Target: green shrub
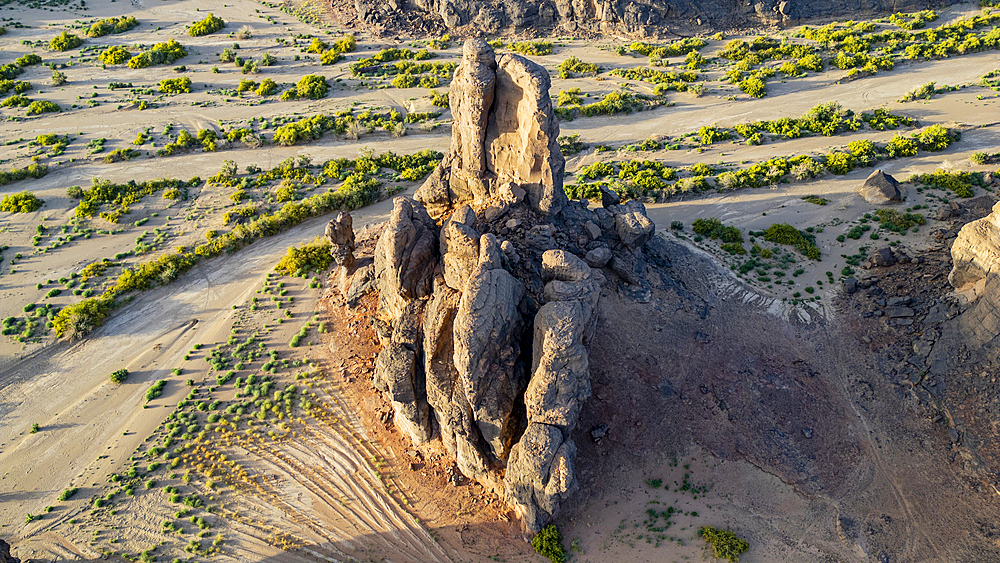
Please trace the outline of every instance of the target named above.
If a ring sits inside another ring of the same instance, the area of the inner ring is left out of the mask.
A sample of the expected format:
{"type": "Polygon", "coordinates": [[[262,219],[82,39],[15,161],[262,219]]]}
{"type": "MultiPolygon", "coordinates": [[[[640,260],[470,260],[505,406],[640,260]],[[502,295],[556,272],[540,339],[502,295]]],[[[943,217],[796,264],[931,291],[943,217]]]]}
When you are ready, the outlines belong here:
{"type": "Polygon", "coordinates": [[[447,93],[441,94],[437,92],[431,91],[431,101],[432,105],[446,109],[450,107],[450,102],[449,97],[447,93]]]}
{"type": "Polygon", "coordinates": [[[22,56],[16,59],[14,63],[23,68],[24,67],[31,66],[42,62],[42,58],[36,54],[31,53],[22,56]]]}
{"type": "Polygon", "coordinates": [[[597,64],[584,62],[575,56],[571,56],[559,64],[558,68],[560,77],[564,79],[572,78],[578,74],[585,75],[595,75],[599,73],[600,69],[597,64]]]}
{"type": "Polygon", "coordinates": [[[112,372],[109,376],[109,380],[116,385],[120,385],[124,383],[127,378],[129,374],[128,370],[123,368],[112,372]]]}
{"type": "Polygon", "coordinates": [[[755,98],[761,98],[767,95],[766,83],[760,77],[751,76],[739,82],[738,88],[746,94],[755,98]]]}
{"type": "Polygon", "coordinates": [[[127,63],[132,57],[132,53],[122,46],[116,45],[108,48],[99,55],[99,59],[106,65],[121,65],[127,63]]]}
{"type": "Polygon", "coordinates": [[[553,49],[553,45],[551,42],[543,41],[537,41],[533,42],[521,42],[513,43],[508,46],[509,50],[525,55],[540,56],[552,54],[553,49]]]}
{"type": "Polygon", "coordinates": [[[166,380],[159,380],[152,385],[147,391],[145,395],[146,402],[151,401],[161,396],[167,382],[166,380]]]}
{"type": "Polygon", "coordinates": [[[557,96],[557,103],[558,107],[575,106],[580,106],[583,102],[583,97],[580,88],[570,88],[568,91],[560,91],[557,96]]]}
{"type": "Polygon", "coordinates": [[[20,94],[31,89],[31,84],[26,81],[17,81],[4,79],[0,79],[0,94],[5,94],[12,90],[17,94],[20,94]]]}
{"type": "Polygon", "coordinates": [[[36,211],[43,205],[44,201],[36,197],[32,192],[25,191],[5,196],[0,203],[0,211],[12,213],[28,213],[36,211]]]}
{"type": "Polygon", "coordinates": [[[29,106],[32,102],[29,98],[19,95],[14,95],[4,99],[0,106],[5,107],[24,107],[29,106]]]}
{"type": "Polygon", "coordinates": [[[192,80],[188,77],[179,77],[181,78],[165,79],[161,80],[159,84],[159,91],[162,93],[172,94],[191,93],[192,80]]]}
{"type": "Polygon", "coordinates": [[[553,524],[549,524],[531,539],[531,544],[537,553],[547,558],[553,563],[566,563],[566,551],[562,544],[562,537],[558,528],[553,524]]]}
{"type": "Polygon", "coordinates": [[[918,144],[915,140],[896,134],[887,144],[885,149],[887,155],[891,158],[896,158],[916,155],[918,151],[918,144]]]}
{"type": "Polygon", "coordinates": [[[835,174],[842,175],[849,173],[856,167],[857,163],[854,157],[851,153],[834,152],[827,155],[826,160],[826,166],[829,171],[835,174]]]}
{"type": "Polygon", "coordinates": [[[417,85],[417,79],[412,75],[408,73],[403,73],[397,75],[391,82],[392,86],[396,88],[411,88],[417,85]]]}
{"type": "Polygon", "coordinates": [[[777,223],[772,225],[761,234],[766,241],[793,246],[808,258],[812,260],[820,260],[820,250],[815,244],[815,237],[808,233],[800,231],[794,227],[786,223],[777,223]]]}
{"type": "Polygon", "coordinates": [[[123,16],[115,18],[115,17],[100,20],[90,25],[86,32],[86,35],[93,38],[101,37],[113,33],[122,33],[130,30],[137,26],[139,22],[132,16],[123,16]]]}
{"type": "Polygon", "coordinates": [[[742,234],[738,228],[729,226],[724,226],[721,221],[716,218],[708,218],[710,219],[699,218],[692,222],[692,230],[697,234],[710,237],[712,239],[721,239],[723,243],[742,243],[743,239],[742,234]]]}
{"type": "Polygon", "coordinates": [[[315,240],[300,247],[290,247],[285,255],[275,266],[275,270],[286,275],[301,275],[314,270],[322,272],[329,268],[333,258],[330,253],[331,245],[325,238],[317,237],[315,240]]]}
{"type": "Polygon", "coordinates": [[[712,145],[714,142],[722,140],[727,140],[731,138],[731,134],[727,131],[723,129],[720,129],[714,126],[702,126],[698,132],[698,136],[702,145],[712,145]]]}
{"type": "Polygon", "coordinates": [[[268,96],[274,94],[278,89],[277,83],[273,80],[269,78],[265,78],[255,92],[259,96],[268,96]]]}
{"type": "Polygon", "coordinates": [[[731,531],[718,529],[710,526],[704,526],[697,532],[713,549],[714,556],[719,559],[724,559],[734,563],[739,563],[739,556],[749,549],[749,544],[731,531]]]}
{"type": "Polygon", "coordinates": [[[32,163],[25,169],[13,168],[9,171],[4,172],[0,170],[0,185],[5,185],[20,180],[28,178],[33,178],[37,179],[45,176],[48,172],[48,166],[42,163],[32,163]]]}
{"type": "Polygon", "coordinates": [[[311,99],[320,99],[326,97],[329,87],[325,78],[319,75],[311,74],[313,75],[307,75],[301,78],[296,85],[296,92],[299,97],[311,99]]]}
{"type": "Polygon", "coordinates": [[[78,492],[78,488],[69,488],[63,491],[62,491],[57,500],[65,502],[70,499],[78,492]]]}
{"type": "Polygon", "coordinates": [[[226,23],[220,18],[214,16],[211,12],[206,18],[193,24],[189,30],[189,36],[196,37],[211,34],[225,27],[226,23]]]}
{"type": "Polygon", "coordinates": [[[880,222],[880,228],[902,234],[904,234],[912,227],[926,224],[926,220],[921,214],[917,213],[901,212],[896,209],[878,209],[875,214],[880,222]]]}
{"type": "Polygon", "coordinates": [[[150,50],[141,53],[131,58],[128,62],[129,68],[136,69],[163,64],[168,64],[186,56],[187,52],[181,44],[173,39],[169,39],[166,43],[156,43],[150,50]]]}
{"type": "Polygon", "coordinates": [[[49,46],[52,51],[65,51],[79,47],[82,43],[82,39],[77,36],[64,31],[61,34],[50,40],[49,46]]]}
{"type": "Polygon", "coordinates": [[[916,184],[929,188],[942,189],[950,190],[960,197],[966,198],[973,197],[975,191],[975,187],[986,187],[982,172],[948,172],[940,169],[931,174],[922,174],[914,176],[911,180],[916,184]]]}
{"type": "Polygon", "coordinates": [[[56,104],[52,102],[43,100],[37,100],[31,102],[28,106],[27,115],[35,115],[43,113],[61,112],[61,108],[56,104]]]}
{"type": "Polygon", "coordinates": [[[869,140],[855,140],[848,143],[848,150],[853,158],[857,161],[858,165],[863,166],[869,166],[875,163],[878,159],[878,150],[875,144],[869,140]]]}
{"type": "Polygon", "coordinates": [[[937,152],[945,150],[956,138],[949,130],[942,126],[936,124],[927,128],[916,136],[917,143],[921,149],[931,152],[937,152]]]}

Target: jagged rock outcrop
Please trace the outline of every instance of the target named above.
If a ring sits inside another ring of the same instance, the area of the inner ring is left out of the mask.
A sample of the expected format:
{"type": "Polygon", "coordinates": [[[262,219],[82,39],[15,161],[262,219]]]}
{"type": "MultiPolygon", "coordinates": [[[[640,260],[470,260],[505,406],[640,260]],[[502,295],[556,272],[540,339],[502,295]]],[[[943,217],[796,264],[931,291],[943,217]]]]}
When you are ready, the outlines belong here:
{"type": "Polygon", "coordinates": [[[335,265],[340,266],[351,267],[354,262],[355,238],[352,217],[349,212],[341,211],[336,218],[328,223],[325,229],[325,235],[332,245],[331,252],[335,265]]]}
{"type": "MultiPolygon", "coordinates": [[[[455,118],[452,145],[442,163],[415,194],[416,201],[398,197],[371,256],[359,255],[356,269],[338,268],[345,278],[339,285],[347,303],[358,302],[356,292],[367,286],[378,292],[378,309],[372,321],[381,345],[375,364],[372,382],[392,408],[396,425],[417,446],[437,436],[462,473],[491,487],[520,515],[527,531],[536,532],[557,514],[560,504],[579,487],[574,472],[576,445],[570,437],[591,391],[588,346],[596,328],[602,285],[615,288],[598,268],[609,265],[609,276],[618,271],[619,287],[646,287],[644,254],[655,228],[641,203],[608,196],[609,208],[593,210],[567,198],[562,187],[564,161],[556,141],[559,131],[548,94],[549,80],[545,70],[521,57],[505,54],[497,64],[489,46],[478,40],[468,41],[450,93],[455,118]]],[[[350,240],[336,233],[350,219],[338,218],[330,240],[350,240]]]]}
{"type": "Polygon", "coordinates": [[[454,207],[467,203],[482,205],[489,199],[496,200],[493,215],[497,218],[505,213],[508,206],[518,203],[524,192],[531,207],[548,215],[557,214],[567,200],[562,184],[565,162],[558,145],[558,121],[555,117],[548,94],[550,83],[548,72],[542,67],[520,55],[506,54],[496,64],[494,50],[483,40],[473,39],[466,42],[461,63],[456,70],[449,97],[454,118],[451,147],[440,164],[413,196],[437,219],[454,207]]]}
{"type": "MultiPolygon", "coordinates": [[[[797,20],[902,10],[907,8],[922,9],[929,7],[928,3],[915,0],[863,0],[856,2],[841,0],[753,0],[749,1],[721,0],[698,2],[691,0],[550,0],[530,1],[526,0],[354,0],[359,19],[373,29],[387,31],[396,29],[405,22],[412,22],[412,16],[422,17],[439,26],[449,28],[469,27],[482,32],[521,31],[543,32],[557,28],[565,31],[648,36],[670,35],[671,30],[696,26],[724,27],[784,23],[797,20]]],[[[955,2],[937,2],[944,5],[955,2]]]]}
{"type": "Polygon", "coordinates": [[[10,545],[6,542],[4,540],[0,540],[0,563],[20,563],[20,559],[13,557],[10,553],[10,545]]]}
{"type": "Polygon", "coordinates": [[[953,266],[948,279],[952,286],[958,288],[983,280],[988,276],[1000,273],[1000,203],[997,203],[989,215],[983,218],[966,224],[960,231],[951,249],[953,266]]]}
{"type": "Polygon", "coordinates": [[[867,202],[877,205],[882,205],[901,202],[903,199],[903,195],[896,180],[890,175],[886,174],[881,170],[877,170],[872,172],[858,191],[867,202]]]}

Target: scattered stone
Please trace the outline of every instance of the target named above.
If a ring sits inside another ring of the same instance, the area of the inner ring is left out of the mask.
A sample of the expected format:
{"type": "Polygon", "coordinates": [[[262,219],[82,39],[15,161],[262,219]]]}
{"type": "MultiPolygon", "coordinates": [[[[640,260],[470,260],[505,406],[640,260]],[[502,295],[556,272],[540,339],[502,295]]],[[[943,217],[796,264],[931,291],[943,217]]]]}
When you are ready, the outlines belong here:
{"type": "Polygon", "coordinates": [[[888,306],[885,312],[885,315],[890,318],[913,317],[915,313],[913,309],[909,307],[901,306],[888,306]]]}
{"type": "Polygon", "coordinates": [[[602,234],[601,228],[597,224],[592,221],[587,221],[584,225],[584,229],[591,240],[596,240],[600,238],[602,234]]]}
{"type": "Polygon", "coordinates": [[[888,267],[896,264],[896,259],[894,256],[891,248],[886,246],[875,250],[869,258],[868,263],[869,267],[888,267]]]}
{"type": "Polygon", "coordinates": [[[802,430],[802,432],[805,438],[810,439],[812,438],[813,434],[813,430],[810,428],[806,428],[802,430]]]}
{"type": "Polygon", "coordinates": [[[850,294],[857,292],[858,288],[858,280],[853,277],[849,277],[844,280],[843,285],[843,289],[845,293],[850,294]]]}

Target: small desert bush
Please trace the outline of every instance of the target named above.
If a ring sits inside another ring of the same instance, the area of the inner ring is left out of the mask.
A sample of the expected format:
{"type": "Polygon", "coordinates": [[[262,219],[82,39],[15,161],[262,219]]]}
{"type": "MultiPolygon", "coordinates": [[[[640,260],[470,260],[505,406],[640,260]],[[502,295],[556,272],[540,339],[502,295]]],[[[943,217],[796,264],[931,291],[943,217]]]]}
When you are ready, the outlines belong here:
{"type": "Polygon", "coordinates": [[[206,18],[193,24],[189,30],[189,35],[193,37],[201,36],[213,33],[223,28],[226,24],[222,19],[214,16],[211,12],[206,18]]]}
{"type": "Polygon", "coordinates": [[[44,201],[36,197],[32,192],[26,191],[5,196],[0,203],[0,211],[12,213],[28,213],[36,211],[43,205],[44,201]]]}
{"type": "Polygon", "coordinates": [[[51,39],[49,45],[50,49],[54,51],[65,51],[79,47],[82,43],[82,39],[77,36],[64,31],[61,34],[51,39]]]}

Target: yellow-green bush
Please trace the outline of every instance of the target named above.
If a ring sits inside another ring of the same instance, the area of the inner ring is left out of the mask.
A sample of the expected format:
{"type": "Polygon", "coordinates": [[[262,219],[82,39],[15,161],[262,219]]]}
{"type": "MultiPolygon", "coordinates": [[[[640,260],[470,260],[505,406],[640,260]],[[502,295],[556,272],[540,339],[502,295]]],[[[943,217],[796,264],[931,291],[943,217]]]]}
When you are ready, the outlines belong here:
{"type": "Polygon", "coordinates": [[[169,64],[180,58],[187,56],[186,50],[180,43],[173,39],[169,39],[168,41],[155,44],[151,49],[133,57],[128,62],[129,68],[137,69],[162,64],[169,64]]]}
{"type": "Polygon", "coordinates": [[[329,268],[332,262],[332,257],[330,252],[331,244],[327,239],[318,236],[315,240],[300,247],[289,247],[285,255],[275,266],[275,270],[285,275],[303,275],[314,270],[322,272],[329,268]]]}
{"type": "Polygon", "coordinates": [[[738,563],[740,555],[749,549],[749,544],[731,531],[718,529],[710,526],[703,526],[698,532],[699,536],[704,538],[707,543],[712,546],[714,555],[717,559],[725,559],[733,563],[738,563]]]}
{"type": "Polygon", "coordinates": [[[86,35],[93,38],[101,37],[113,33],[122,33],[130,30],[137,26],[139,22],[132,16],[123,16],[115,18],[115,17],[100,20],[90,25],[86,32],[86,35]]]}
{"type": "Polygon", "coordinates": [[[38,198],[31,192],[26,191],[8,195],[0,202],[0,211],[12,213],[28,213],[36,211],[43,205],[44,201],[38,198]]]}
{"type": "Polygon", "coordinates": [[[166,79],[161,80],[159,86],[159,91],[162,93],[174,94],[187,93],[191,93],[192,80],[188,77],[178,77],[180,78],[166,79]]]}
{"type": "Polygon", "coordinates": [[[329,86],[325,78],[319,75],[311,74],[302,77],[296,84],[296,92],[299,97],[311,99],[318,99],[326,97],[329,89],[329,86]]]}
{"type": "Polygon", "coordinates": [[[61,34],[50,40],[49,46],[51,50],[58,51],[65,51],[79,47],[82,43],[82,39],[77,36],[64,31],[61,34]]]}
{"type": "Polygon", "coordinates": [[[27,115],[35,115],[43,113],[61,112],[61,108],[56,104],[52,102],[43,100],[41,101],[36,100],[31,102],[28,106],[27,115]]]}
{"type": "Polygon", "coordinates": [[[118,45],[114,46],[111,46],[99,55],[99,59],[106,65],[122,65],[129,61],[132,57],[132,53],[122,46],[118,45]]]}
{"type": "Polygon", "coordinates": [[[278,85],[271,78],[267,78],[262,81],[260,85],[255,92],[259,96],[268,96],[273,94],[278,90],[278,85]]]}
{"type": "Polygon", "coordinates": [[[225,27],[225,22],[220,18],[214,16],[211,12],[206,18],[193,24],[189,30],[189,35],[193,37],[201,36],[213,33],[225,27]]]}

